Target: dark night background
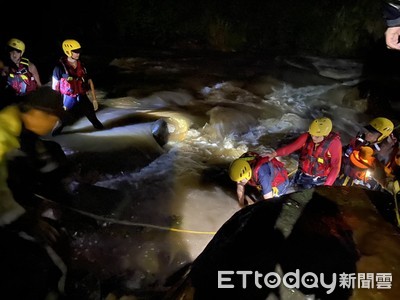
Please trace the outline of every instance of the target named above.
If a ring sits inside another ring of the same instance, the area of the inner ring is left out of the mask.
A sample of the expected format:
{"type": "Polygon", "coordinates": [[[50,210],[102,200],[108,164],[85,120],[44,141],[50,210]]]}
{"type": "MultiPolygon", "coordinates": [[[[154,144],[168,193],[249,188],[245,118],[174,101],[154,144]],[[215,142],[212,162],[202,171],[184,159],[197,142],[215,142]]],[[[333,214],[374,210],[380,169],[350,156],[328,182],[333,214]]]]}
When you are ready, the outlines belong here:
{"type": "MultiPolygon", "coordinates": [[[[198,82],[207,82],[207,72],[214,69],[202,66],[206,64],[221,66],[222,73],[230,76],[257,77],[257,72],[265,74],[271,58],[278,56],[297,56],[293,61],[298,62],[306,56],[349,58],[364,61],[364,76],[357,85],[360,91],[360,98],[368,98],[368,114],[386,116],[398,120],[398,110],[387,109],[389,100],[399,101],[400,87],[400,51],[387,50],[384,40],[385,25],[380,0],[144,0],[106,0],[82,1],[33,1],[25,3],[3,1],[0,10],[0,50],[4,56],[6,42],[13,37],[23,40],[27,48],[25,54],[38,68],[43,83],[49,82],[54,65],[62,54],[61,44],[64,39],[77,39],[83,47],[82,57],[94,79],[95,87],[108,93],[106,99],[126,96],[128,90],[136,98],[142,100],[147,92],[162,91],[172,91],[181,87],[186,72],[182,67],[177,74],[163,72],[148,75],[146,66],[131,72],[113,72],[110,62],[115,58],[153,55],[155,61],[164,56],[178,56],[187,59],[194,56],[205,58],[194,62],[189,75],[193,77],[205,77],[198,82]]],[[[72,229],[79,228],[88,249],[92,249],[91,237],[92,225],[96,240],[98,233],[106,241],[102,249],[101,244],[93,243],[94,255],[99,253],[101,260],[114,238],[108,238],[117,232],[116,243],[121,239],[125,244],[115,252],[120,256],[114,261],[109,259],[108,252],[104,257],[108,264],[115,264],[118,268],[118,260],[127,258],[122,254],[136,248],[136,238],[126,238],[128,230],[124,227],[101,226],[87,221],[89,225],[74,221],[72,229]]],[[[110,164],[107,159],[103,160],[90,153],[82,153],[83,169],[78,171],[84,182],[94,182],[102,165],[110,164]]],[[[103,189],[98,190],[87,184],[88,194],[93,197],[94,203],[82,201],[82,207],[91,206],[95,210],[108,209],[109,202],[100,202],[95,196],[101,193],[103,199],[115,194],[105,193],[103,189]]],[[[123,162],[124,166],[148,164],[148,159],[141,159],[142,150],[148,156],[146,145],[134,145],[129,151],[129,159],[123,162]]],[[[170,204],[167,200],[175,195],[162,185],[162,196],[157,209],[166,207],[170,204]]],[[[125,278],[111,278],[108,282],[102,283],[105,292],[125,283],[125,278]]],[[[356,214],[354,226],[360,225],[361,239],[364,246],[368,231],[361,227],[364,218],[356,214]]],[[[102,270],[97,272],[113,273],[99,263],[87,262],[85,257],[78,262],[88,263],[96,269],[101,266],[102,270]]],[[[209,183],[225,173],[220,172],[201,183],[211,189],[209,183]]],[[[147,196],[139,193],[137,201],[131,206],[135,210],[147,196]]],[[[162,221],[175,223],[175,216],[166,215],[162,221]]],[[[138,187],[143,182],[146,191],[150,179],[140,178],[138,187]]],[[[114,130],[102,143],[112,144],[114,130]]],[[[192,110],[189,105],[180,105],[172,101],[181,110],[192,110]]],[[[78,142],[86,140],[86,136],[77,134],[78,142]]],[[[154,182],[158,184],[158,177],[168,173],[158,172],[154,182]]],[[[110,145],[113,159],[119,155],[110,145]]],[[[207,172],[214,172],[221,167],[212,166],[207,172]]],[[[261,229],[265,224],[248,222],[261,229]]],[[[98,282],[93,280],[93,290],[99,289],[98,282]]],[[[170,256],[161,254],[160,264],[170,256]]],[[[236,88],[226,96],[236,97],[236,88]]],[[[214,162],[207,157],[204,161],[210,166],[214,162]]],[[[210,76],[212,81],[220,75],[216,72],[210,76]]],[[[199,110],[193,118],[203,118],[199,110]]],[[[147,231],[143,230],[143,239],[147,239],[147,231]]],[[[120,179],[124,183],[132,185],[127,179],[120,179]]],[[[123,208],[117,200],[113,205],[123,208]]],[[[225,102],[215,108],[221,107],[223,113],[225,102]]],[[[320,211],[320,205],[310,211],[320,211]]],[[[173,162],[168,162],[168,167],[173,168],[173,162]]],[[[381,255],[390,261],[393,257],[381,255]]],[[[349,197],[347,193],[343,193],[342,198],[349,197]]],[[[157,210],[153,219],[159,218],[157,210]]],[[[371,252],[364,251],[366,258],[371,252]]],[[[127,194],[136,193],[136,188],[127,194]]],[[[374,242],[382,240],[373,238],[374,242]]]]}
{"type": "Polygon", "coordinates": [[[121,48],[131,46],[169,48],[203,48],[224,51],[263,51],[283,53],[306,52],[325,55],[344,56],[362,55],[366,53],[367,48],[381,40],[384,30],[380,1],[372,0],[347,1],[343,0],[306,0],[302,1],[288,0],[271,1],[251,0],[207,0],[199,1],[177,0],[99,0],[97,1],[77,1],[71,2],[53,1],[29,2],[23,6],[4,9],[1,21],[1,41],[5,41],[10,37],[18,37],[26,42],[29,51],[48,51],[59,44],[63,39],[73,37],[83,42],[87,48],[94,48],[100,45],[111,45],[121,48]]]}
{"type": "Polygon", "coordinates": [[[54,63],[62,53],[61,42],[67,38],[77,39],[83,46],[84,53],[104,60],[122,56],[133,56],[144,49],[161,52],[166,50],[180,52],[195,53],[206,56],[210,53],[226,55],[249,53],[260,56],[293,55],[312,55],[364,59],[366,63],[366,70],[373,72],[378,78],[381,74],[398,77],[398,68],[392,67],[400,64],[400,52],[387,50],[384,43],[385,26],[382,14],[382,2],[375,0],[275,0],[271,1],[253,0],[205,0],[199,1],[179,0],[98,0],[96,1],[53,1],[29,2],[25,5],[16,7],[14,3],[6,2],[3,6],[0,30],[0,43],[4,45],[9,38],[14,37],[20,38],[26,43],[27,49],[25,55],[38,66],[43,82],[47,81],[54,63]]]}

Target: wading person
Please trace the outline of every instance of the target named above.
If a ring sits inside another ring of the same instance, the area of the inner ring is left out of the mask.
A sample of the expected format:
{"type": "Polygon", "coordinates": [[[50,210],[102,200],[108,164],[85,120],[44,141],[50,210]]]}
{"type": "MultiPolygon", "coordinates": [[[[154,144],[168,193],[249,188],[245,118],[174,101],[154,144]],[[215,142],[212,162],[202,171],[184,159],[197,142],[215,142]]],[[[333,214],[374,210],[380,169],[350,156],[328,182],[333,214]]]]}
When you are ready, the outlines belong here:
{"type": "Polygon", "coordinates": [[[332,131],[332,121],[328,118],[324,117],[313,120],[310,125],[308,132],[302,134],[292,143],[276,150],[268,155],[271,159],[278,156],[286,156],[296,151],[299,151],[299,158],[298,169],[293,179],[293,184],[301,188],[310,188],[315,186],[324,185],[332,186],[340,171],[342,152],[342,145],[339,134],[332,131]]]}
{"type": "Polygon", "coordinates": [[[2,75],[6,77],[7,84],[6,88],[12,89],[17,97],[13,98],[16,100],[19,100],[18,96],[23,96],[32,92],[36,90],[42,85],[38,71],[34,63],[33,64],[30,60],[23,56],[26,48],[25,43],[21,40],[15,38],[11,38],[7,43],[7,52],[9,53],[9,57],[5,60],[5,64],[3,68],[2,75]]]}
{"type": "Polygon", "coordinates": [[[252,204],[260,199],[268,199],[279,196],[285,193],[289,185],[288,173],[284,166],[284,164],[276,159],[271,159],[267,157],[263,157],[253,152],[248,152],[232,162],[229,168],[229,175],[232,181],[236,182],[237,188],[237,195],[240,206],[244,206],[247,204],[252,204]],[[247,185],[248,191],[244,190],[247,185]]]}
{"type": "Polygon", "coordinates": [[[98,108],[98,104],[93,81],[89,75],[82,61],[80,60],[81,46],[78,41],[71,39],[63,40],[62,47],[65,54],[59,61],[53,70],[52,81],[52,86],[53,90],[58,91],[63,95],[63,104],[64,110],[68,113],[66,117],[60,121],[56,128],[53,130],[52,134],[56,135],[60,133],[66,125],[70,125],[83,115],[91,122],[94,128],[99,129],[103,129],[104,127],[97,117],[95,112],[98,108]],[[91,101],[86,93],[91,92],[91,101]]]}

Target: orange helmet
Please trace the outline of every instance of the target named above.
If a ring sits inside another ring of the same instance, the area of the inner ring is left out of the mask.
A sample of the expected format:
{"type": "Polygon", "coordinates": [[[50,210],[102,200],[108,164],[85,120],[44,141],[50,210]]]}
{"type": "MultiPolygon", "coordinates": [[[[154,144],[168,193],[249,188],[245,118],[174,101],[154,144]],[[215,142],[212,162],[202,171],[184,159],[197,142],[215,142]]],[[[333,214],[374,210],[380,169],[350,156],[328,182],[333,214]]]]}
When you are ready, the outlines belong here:
{"type": "Polygon", "coordinates": [[[350,158],[351,163],[355,166],[361,169],[366,169],[370,168],[373,164],[375,158],[373,157],[374,151],[371,147],[365,146],[364,146],[359,149],[361,150],[355,150],[351,153],[350,158]]]}

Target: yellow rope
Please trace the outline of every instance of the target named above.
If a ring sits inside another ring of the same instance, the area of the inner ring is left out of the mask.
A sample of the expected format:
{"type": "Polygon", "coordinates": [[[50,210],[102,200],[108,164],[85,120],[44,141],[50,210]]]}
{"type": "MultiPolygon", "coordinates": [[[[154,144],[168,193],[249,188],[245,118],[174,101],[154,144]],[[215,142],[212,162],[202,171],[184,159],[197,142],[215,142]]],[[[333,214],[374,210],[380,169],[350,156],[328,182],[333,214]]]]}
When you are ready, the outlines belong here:
{"type": "MultiPolygon", "coordinates": [[[[111,218],[104,217],[91,213],[77,209],[67,206],[62,206],[65,208],[76,212],[82,215],[84,215],[100,221],[128,226],[144,227],[162,230],[167,231],[196,234],[211,235],[215,235],[217,232],[209,231],[205,231],[189,230],[176,228],[172,227],[160,226],[152,224],[134,222],[123,220],[119,220],[111,218]]],[[[47,202],[61,206],[60,204],[55,202],[40,195],[34,194],[39,198],[47,202]]]]}
{"type": "Polygon", "coordinates": [[[292,171],[288,174],[288,177],[291,177],[295,172],[296,174],[297,169],[296,169],[292,171]]]}
{"type": "Polygon", "coordinates": [[[150,228],[168,231],[187,233],[202,234],[211,235],[213,235],[217,232],[200,231],[190,230],[180,229],[172,227],[160,226],[152,224],[134,222],[123,220],[119,220],[111,218],[102,217],[98,215],[79,210],[78,209],[70,208],[72,210],[83,215],[85,215],[98,220],[111,223],[129,226],[145,227],[150,228]]]}

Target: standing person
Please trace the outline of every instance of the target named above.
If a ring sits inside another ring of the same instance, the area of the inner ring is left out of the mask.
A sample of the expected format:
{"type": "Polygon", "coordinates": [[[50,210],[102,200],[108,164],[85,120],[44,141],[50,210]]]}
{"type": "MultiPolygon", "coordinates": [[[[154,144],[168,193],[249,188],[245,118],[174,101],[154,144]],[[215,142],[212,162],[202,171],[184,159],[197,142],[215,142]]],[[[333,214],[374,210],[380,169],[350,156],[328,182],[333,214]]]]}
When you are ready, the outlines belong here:
{"type": "Polygon", "coordinates": [[[289,185],[288,173],[284,166],[284,164],[276,159],[270,159],[267,157],[262,157],[258,154],[253,152],[248,152],[232,162],[229,169],[229,175],[232,181],[236,182],[237,186],[237,195],[239,203],[242,206],[256,202],[259,198],[260,194],[264,200],[279,196],[285,193],[289,185]],[[245,188],[246,185],[256,189],[256,193],[246,193],[245,188]]]}
{"type": "MultiPolygon", "coordinates": [[[[64,292],[57,287],[61,287],[66,274],[65,270],[66,266],[54,250],[60,240],[61,234],[47,219],[41,216],[40,211],[34,203],[36,195],[27,190],[27,186],[14,186],[10,185],[8,160],[21,155],[21,146],[25,142],[23,132],[29,131],[39,137],[48,134],[52,129],[63,111],[59,101],[55,101],[61,97],[50,89],[46,91],[40,89],[31,93],[21,103],[8,106],[0,111],[0,178],[0,238],[2,242],[0,253],[0,287],[2,298],[7,299],[45,299],[50,292],[64,292]]],[[[32,186],[37,179],[36,177],[31,177],[32,186]]],[[[26,169],[33,167],[25,164],[26,169]]]]}
{"type": "Polygon", "coordinates": [[[388,0],[383,2],[384,10],[383,10],[387,28],[385,32],[385,37],[387,48],[395,50],[400,50],[400,40],[399,42],[400,34],[400,1],[396,0],[388,0]]]}
{"type": "Polygon", "coordinates": [[[308,132],[302,134],[292,143],[276,150],[268,155],[270,159],[279,156],[286,156],[300,149],[298,169],[293,179],[293,184],[302,188],[310,188],[315,186],[324,185],[332,186],[339,173],[340,169],[342,153],[342,145],[339,134],[332,131],[332,121],[328,118],[324,117],[313,120],[310,125],[308,132]]]}
{"type": "Polygon", "coordinates": [[[90,77],[82,61],[80,60],[81,46],[78,41],[71,39],[63,40],[62,46],[65,56],[61,57],[59,61],[53,70],[52,81],[52,89],[58,91],[63,95],[63,105],[65,110],[69,113],[68,118],[61,121],[52,133],[54,135],[59,134],[65,126],[73,122],[84,114],[92,124],[95,129],[103,129],[104,127],[97,117],[95,112],[98,108],[98,104],[93,81],[90,77]],[[87,94],[90,90],[93,99],[91,101],[87,94]]]}
{"type": "Polygon", "coordinates": [[[7,43],[7,49],[9,56],[5,62],[5,66],[3,68],[2,75],[6,77],[6,88],[12,89],[17,97],[13,98],[17,101],[20,100],[19,96],[23,96],[32,92],[38,89],[42,84],[40,78],[39,73],[34,63],[33,63],[23,56],[25,52],[26,47],[24,42],[15,38],[11,38],[7,43]]]}

